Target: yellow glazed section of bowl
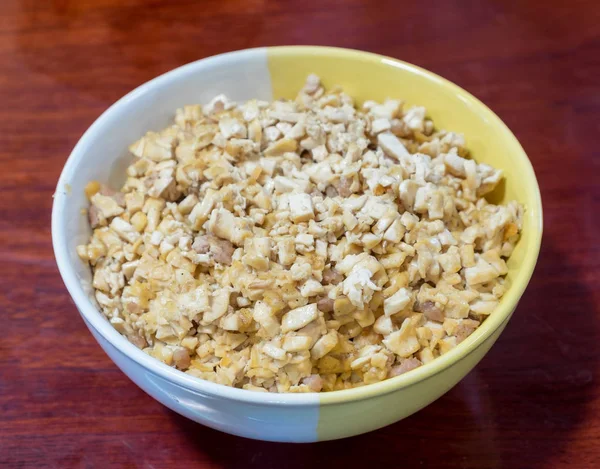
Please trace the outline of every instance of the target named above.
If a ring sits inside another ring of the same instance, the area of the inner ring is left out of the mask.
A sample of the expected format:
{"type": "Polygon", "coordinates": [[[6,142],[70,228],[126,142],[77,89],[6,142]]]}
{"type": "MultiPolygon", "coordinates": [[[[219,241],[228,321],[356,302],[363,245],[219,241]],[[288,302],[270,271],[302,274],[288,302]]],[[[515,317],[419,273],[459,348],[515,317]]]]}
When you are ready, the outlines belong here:
{"type": "MultiPolygon", "coordinates": [[[[505,323],[516,306],[533,272],[539,251],[542,232],[542,211],[540,193],[533,169],[519,142],[501,120],[481,102],[459,87],[444,79],[418,67],[393,59],[369,53],[336,48],[295,46],[268,48],[268,63],[274,98],[294,98],[308,74],[314,73],[320,76],[325,87],[340,85],[360,103],[368,99],[380,101],[388,97],[404,99],[406,106],[423,105],[437,127],[465,134],[472,157],[476,160],[505,170],[505,182],[490,196],[495,203],[517,200],[525,206],[526,210],[522,236],[508,263],[509,271],[507,277],[510,287],[497,309],[474,334],[453,350],[429,364],[404,375],[379,383],[360,388],[320,394],[321,412],[325,411],[324,406],[351,400],[360,400],[412,386],[446,369],[473,352],[478,356],[480,347],[505,323]]],[[[412,388],[406,397],[418,400],[420,395],[412,388]]]]}

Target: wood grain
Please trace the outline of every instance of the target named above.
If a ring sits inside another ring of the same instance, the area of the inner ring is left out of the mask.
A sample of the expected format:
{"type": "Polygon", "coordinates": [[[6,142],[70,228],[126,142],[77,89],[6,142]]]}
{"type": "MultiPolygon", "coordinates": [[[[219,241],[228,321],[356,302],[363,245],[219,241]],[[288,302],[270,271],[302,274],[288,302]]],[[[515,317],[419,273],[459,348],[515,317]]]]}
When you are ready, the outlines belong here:
{"type": "Polygon", "coordinates": [[[321,2],[248,0],[244,1],[46,0],[3,0],[0,17],[0,301],[3,334],[0,340],[0,467],[100,467],[304,468],[326,463],[327,467],[539,468],[600,468],[600,218],[600,4],[595,0],[549,1],[411,2],[354,0],[321,2]],[[508,328],[483,362],[457,387],[429,407],[406,420],[370,434],[341,441],[298,446],[256,442],[222,434],[180,418],[143,393],[110,362],[87,331],[61,282],[53,258],[49,227],[53,189],[65,159],[83,131],[114,101],[140,83],[189,61],[235,49],[278,44],[321,44],[363,49],[397,57],[432,70],[466,88],[493,108],[517,135],[532,160],[540,182],[545,212],[545,233],[541,255],[533,280],[508,328]]]}

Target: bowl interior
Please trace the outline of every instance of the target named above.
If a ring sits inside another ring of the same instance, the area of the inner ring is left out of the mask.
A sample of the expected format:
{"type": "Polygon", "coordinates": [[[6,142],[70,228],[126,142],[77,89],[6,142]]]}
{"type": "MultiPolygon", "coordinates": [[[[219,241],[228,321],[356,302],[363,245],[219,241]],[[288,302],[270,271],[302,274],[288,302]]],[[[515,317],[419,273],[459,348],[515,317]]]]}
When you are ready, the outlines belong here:
{"type": "MultiPolygon", "coordinates": [[[[176,108],[186,104],[205,103],[219,93],[239,101],[254,98],[267,100],[294,97],[309,73],[318,73],[326,86],[340,85],[360,102],[369,99],[401,98],[408,105],[424,105],[437,127],[463,133],[473,158],[505,170],[506,182],[492,196],[495,202],[517,200],[526,206],[522,237],[509,261],[507,280],[511,286],[498,307],[476,332],[458,347],[430,364],[386,382],[368,386],[373,391],[409,383],[421,379],[458,359],[491,334],[511,313],[523,292],[532,273],[539,249],[542,227],[542,213],[538,186],[530,163],[517,140],[499,118],[480,102],[462,89],[439,77],[412,65],[372,54],[341,49],[310,47],[277,47],[236,52],[210,58],[187,65],[148,82],[119,101],[103,114],[85,134],[75,148],[64,169],[57,188],[53,213],[53,238],[56,255],[61,273],[80,310],[86,315],[94,306],[80,304],[78,293],[82,289],[94,305],[90,269],[80,261],[76,253],[76,246],[89,240],[90,232],[86,217],[80,212],[88,206],[83,189],[88,181],[97,180],[117,188],[124,182],[125,168],[131,159],[126,148],[148,130],[160,130],[171,122],[176,108]]],[[[330,392],[358,395],[363,390],[330,392]]],[[[101,316],[97,309],[92,314],[101,316]]]]}

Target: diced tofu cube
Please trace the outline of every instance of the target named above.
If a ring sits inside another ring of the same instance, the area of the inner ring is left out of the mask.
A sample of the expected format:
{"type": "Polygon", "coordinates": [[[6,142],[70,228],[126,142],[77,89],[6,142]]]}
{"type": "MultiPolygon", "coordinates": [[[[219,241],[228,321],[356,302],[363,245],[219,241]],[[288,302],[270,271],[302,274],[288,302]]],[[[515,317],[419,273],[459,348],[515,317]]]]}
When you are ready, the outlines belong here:
{"type": "Polygon", "coordinates": [[[291,214],[291,218],[294,223],[298,223],[307,221],[314,218],[314,210],[311,198],[308,194],[303,193],[301,194],[291,194],[289,197],[290,210],[291,214]]]}
{"type": "Polygon", "coordinates": [[[391,123],[389,119],[385,118],[378,118],[373,121],[371,126],[371,130],[373,134],[377,134],[391,129],[391,123]]]}
{"type": "Polygon", "coordinates": [[[285,350],[270,343],[268,343],[263,346],[263,353],[264,353],[272,358],[276,360],[283,360],[285,359],[287,354],[285,350]]]}
{"type": "Polygon", "coordinates": [[[234,137],[245,139],[247,135],[247,131],[245,125],[237,119],[233,118],[223,118],[219,120],[219,129],[222,135],[227,139],[234,137]]]}
{"type": "Polygon", "coordinates": [[[484,283],[488,282],[496,278],[500,275],[498,271],[490,264],[484,260],[480,258],[476,265],[465,269],[464,272],[465,279],[468,285],[472,285],[484,283]]]}
{"type": "Polygon", "coordinates": [[[205,313],[202,319],[202,324],[209,324],[215,321],[221,317],[227,312],[229,304],[230,293],[229,289],[224,288],[215,292],[214,292],[211,298],[211,309],[205,313]]]}
{"type": "Polygon", "coordinates": [[[373,329],[376,333],[386,336],[393,332],[393,324],[390,316],[383,315],[376,319],[374,324],[373,329]]]}
{"type": "Polygon", "coordinates": [[[289,352],[298,352],[302,351],[309,350],[312,343],[312,339],[307,336],[300,336],[302,335],[294,336],[286,335],[284,338],[282,348],[289,352]]]}
{"type": "Polygon", "coordinates": [[[403,144],[395,135],[390,132],[386,132],[378,134],[377,139],[379,145],[386,154],[391,157],[398,161],[402,160],[404,158],[410,158],[411,155],[403,144]]]}
{"type": "Polygon", "coordinates": [[[317,304],[313,303],[292,310],[288,312],[282,317],[281,326],[282,333],[300,329],[316,319],[318,316],[317,304]]]}
{"type": "Polygon", "coordinates": [[[324,289],[320,282],[313,279],[308,279],[300,288],[300,292],[302,296],[306,298],[315,296],[323,292],[324,289]]]}
{"type": "Polygon", "coordinates": [[[395,294],[388,298],[384,300],[384,315],[389,316],[393,315],[403,310],[408,306],[411,301],[411,296],[409,291],[405,288],[400,288],[395,294]]]}
{"type": "Polygon", "coordinates": [[[138,239],[140,235],[137,231],[132,225],[121,218],[116,217],[111,221],[110,227],[124,240],[133,243],[138,239]]]}
{"type": "Polygon", "coordinates": [[[338,343],[339,339],[336,331],[332,330],[325,335],[319,338],[311,350],[311,357],[313,360],[317,360],[323,357],[333,350],[338,343]]]}
{"type": "Polygon", "coordinates": [[[123,213],[124,209],[116,202],[114,198],[107,196],[105,196],[100,193],[96,193],[91,197],[91,201],[92,205],[96,207],[103,217],[107,219],[111,217],[117,216],[123,213]]]}
{"type": "Polygon", "coordinates": [[[253,318],[265,331],[269,337],[273,337],[279,333],[280,328],[279,324],[277,320],[274,316],[271,307],[262,301],[257,301],[254,308],[253,313],[253,318]]]}
{"type": "Polygon", "coordinates": [[[416,333],[416,329],[412,324],[410,318],[406,318],[403,323],[400,330],[390,334],[383,340],[383,344],[391,351],[403,358],[409,357],[420,349],[420,345],[416,333]]]}

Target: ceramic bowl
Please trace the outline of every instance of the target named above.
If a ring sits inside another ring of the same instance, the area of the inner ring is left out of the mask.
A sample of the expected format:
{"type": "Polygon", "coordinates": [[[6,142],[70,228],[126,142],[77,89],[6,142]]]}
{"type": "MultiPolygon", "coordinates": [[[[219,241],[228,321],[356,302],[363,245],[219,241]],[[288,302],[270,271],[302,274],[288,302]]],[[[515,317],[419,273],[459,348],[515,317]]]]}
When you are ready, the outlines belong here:
{"type": "Polygon", "coordinates": [[[199,423],[228,433],[256,439],[293,442],[309,442],[341,438],[370,431],[401,420],[434,401],[454,386],[481,360],[503,331],[530,279],[538,256],[542,232],[542,210],[539,189],[531,164],[518,141],[502,121],[481,102],[459,87],[426,70],[392,58],[351,50],[315,47],[273,47],[238,51],[204,59],[178,68],[146,83],[122,98],[101,115],[80,139],[67,161],[57,185],[52,216],[52,235],[57,264],[66,286],[90,331],[115,364],[144,391],[171,409],[199,423]],[[86,219],[80,212],[88,205],[83,189],[88,181],[97,180],[118,188],[124,181],[125,169],[130,160],[126,147],[147,131],[163,129],[173,117],[175,109],[189,103],[205,103],[221,92],[233,100],[293,98],[310,72],[319,75],[326,86],[337,84],[360,102],[367,99],[382,100],[388,97],[404,99],[408,105],[424,105],[437,127],[463,133],[474,158],[504,170],[507,179],[495,201],[516,199],[526,206],[522,236],[508,263],[508,290],[497,308],[470,337],[449,352],[432,362],[400,376],[360,388],[327,393],[287,394],[260,393],[227,387],[198,379],[170,367],[147,355],[120,335],[101,314],[93,297],[90,269],[77,256],[75,246],[87,242],[91,232],[86,219]]]}

